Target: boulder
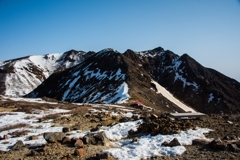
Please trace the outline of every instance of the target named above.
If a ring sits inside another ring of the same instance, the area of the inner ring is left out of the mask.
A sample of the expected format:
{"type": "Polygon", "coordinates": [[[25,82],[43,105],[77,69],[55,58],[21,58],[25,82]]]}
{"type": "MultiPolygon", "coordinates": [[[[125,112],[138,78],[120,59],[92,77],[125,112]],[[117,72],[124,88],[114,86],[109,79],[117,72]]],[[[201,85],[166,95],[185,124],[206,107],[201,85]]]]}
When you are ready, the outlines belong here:
{"type": "Polygon", "coordinates": [[[133,135],[137,133],[132,129],[128,131],[128,135],[133,135]]]}
{"type": "Polygon", "coordinates": [[[106,137],[105,132],[98,132],[100,133],[93,134],[89,134],[83,137],[83,139],[82,139],[84,144],[100,145],[105,146],[110,146],[110,144],[111,144],[109,139],[106,137]]]}
{"type": "Polygon", "coordinates": [[[210,143],[210,141],[206,139],[195,139],[192,141],[192,145],[206,145],[210,143]]]}
{"type": "Polygon", "coordinates": [[[17,141],[12,147],[11,150],[15,150],[13,151],[19,150],[23,150],[21,149],[25,147],[24,143],[20,140],[21,141],[17,141]]]}
{"type": "Polygon", "coordinates": [[[106,146],[110,146],[111,142],[110,141],[106,136],[105,132],[100,132],[96,134],[95,133],[94,137],[97,142],[98,145],[106,146]]]}
{"type": "Polygon", "coordinates": [[[89,134],[85,136],[84,135],[83,139],[82,139],[84,144],[89,144],[96,145],[96,141],[93,134],[89,134]]]}
{"type": "Polygon", "coordinates": [[[175,147],[176,146],[181,146],[181,145],[178,140],[179,139],[175,138],[170,142],[169,143],[167,142],[162,143],[163,146],[175,147]]]}
{"type": "Polygon", "coordinates": [[[76,156],[83,157],[84,155],[84,149],[82,148],[78,148],[80,149],[75,149],[74,153],[76,156]]]}
{"type": "Polygon", "coordinates": [[[66,136],[65,133],[61,132],[45,132],[43,135],[44,139],[49,143],[63,142],[62,141],[65,136],[66,136]]]}
{"type": "Polygon", "coordinates": [[[77,139],[75,143],[74,142],[74,147],[79,148],[83,148],[84,146],[84,144],[82,140],[81,139],[77,139]]]}
{"type": "Polygon", "coordinates": [[[212,140],[214,141],[211,141],[209,145],[211,146],[211,148],[218,150],[222,150],[222,151],[227,149],[227,144],[224,142],[219,138],[216,139],[212,140]]]}

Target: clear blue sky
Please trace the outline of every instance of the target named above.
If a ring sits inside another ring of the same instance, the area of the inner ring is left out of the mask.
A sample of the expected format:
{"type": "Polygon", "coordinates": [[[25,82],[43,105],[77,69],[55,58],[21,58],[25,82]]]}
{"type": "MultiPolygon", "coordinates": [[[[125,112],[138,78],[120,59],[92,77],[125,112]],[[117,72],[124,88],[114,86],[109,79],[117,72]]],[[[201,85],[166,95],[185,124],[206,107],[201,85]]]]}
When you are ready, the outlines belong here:
{"type": "Polygon", "coordinates": [[[62,52],[72,49],[87,51],[98,51],[108,47],[123,52],[127,49],[131,49],[137,51],[152,49],[159,46],[170,50],[179,55],[186,53],[206,67],[213,68],[230,77],[240,81],[240,0],[0,0],[0,60],[6,60],[23,56],[62,52]]]}

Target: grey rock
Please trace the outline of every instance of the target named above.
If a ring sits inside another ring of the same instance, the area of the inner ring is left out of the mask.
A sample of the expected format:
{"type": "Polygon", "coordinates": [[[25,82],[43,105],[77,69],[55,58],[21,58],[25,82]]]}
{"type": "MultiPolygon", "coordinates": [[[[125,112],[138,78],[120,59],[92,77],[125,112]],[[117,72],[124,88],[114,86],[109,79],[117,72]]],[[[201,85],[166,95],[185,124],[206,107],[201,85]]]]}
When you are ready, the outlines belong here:
{"type": "Polygon", "coordinates": [[[21,149],[25,147],[24,143],[20,140],[21,141],[17,141],[13,146],[11,149],[12,150],[16,151],[19,150],[23,150],[21,149]]]}
{"type": "Polygon", "coordinates": [[[228,144],[229,149],[233,152],[240,152],[240,150],[237,146],[236,144],[228,144]]]}
{"type": "Polygon", "coordinates": [[[62,141],[65,136],[66,136],[65,133],[61,132],[45,132],[43,136],[45,140],[49,143],[63,142],[62,141]]]}
{"type": "Polygon", "coordinates": [[[210,144],[211,148],[218,150],[222,150],[222,151],[227,149],[227,144],[224,142],[219,138],[215,139],[211,142],[210,142],[209,146],[210,144]]]}
{"type": "Polygon", "coordinates": [[[74,144],[74,147],[79,148],[83,148],[84,146],[84,144],[82,140],[79,139],[78,138],[74,144]]]}
{"type": "Polygon", "coordinates": [[[170,142],[169,143],[167,142],[162,143],[163,146],[167,146],[172,147],[177,146],[181,146],[181,145],[178,140],[179,139],[175,138],[170,142]]]}
{"type": "Polygon", "coordinates": [[[67,133],[65,132],[70,132],[72,130],[68,127],[63,127],[62,132],[67,133]]]}
{"type": "Polygon", "coordinates": [[[108,152],[104,152],[96,154],[96,158],[101,159],[108,159],[110,156],[108,152]]]}

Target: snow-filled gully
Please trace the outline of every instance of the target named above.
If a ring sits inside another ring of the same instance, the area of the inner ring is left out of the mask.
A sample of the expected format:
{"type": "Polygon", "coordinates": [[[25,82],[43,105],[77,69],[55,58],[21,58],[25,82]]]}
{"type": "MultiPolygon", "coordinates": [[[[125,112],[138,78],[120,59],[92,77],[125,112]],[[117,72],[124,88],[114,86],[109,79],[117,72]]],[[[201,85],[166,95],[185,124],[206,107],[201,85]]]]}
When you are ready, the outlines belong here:
{"type": "Polygon", "coordinates": [[[181,102],[177,99],[169,92],[163,87],[155,81],[152,80],[151,83],[152,81],[153,85],[154,83],[158,91],[156,92],[159,93],[160,93],[166,98],[170,101],[175,104],[186,112],[190,112],[189,111],[193,113],[196,113],[196,111],[191,108],[183,103],[181,102]]]}

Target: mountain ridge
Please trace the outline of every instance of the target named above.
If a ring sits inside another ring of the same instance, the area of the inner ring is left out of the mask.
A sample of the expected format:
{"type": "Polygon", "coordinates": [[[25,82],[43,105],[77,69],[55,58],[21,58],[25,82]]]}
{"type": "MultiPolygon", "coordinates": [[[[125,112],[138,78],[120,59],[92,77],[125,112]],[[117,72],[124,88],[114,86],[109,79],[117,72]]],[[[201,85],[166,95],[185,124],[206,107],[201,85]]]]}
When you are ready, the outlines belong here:
{"type": "MultiPolygon", "coordinates": [[[[204,67],[194,59],[187,54],[178,55],[169,50],[164,50],[161,46],[154,49],[138,52],[128,49],[123,54],[111,48],[107,48],[97,52],[88,52],[71,50],[62,55],[61,58],[55,58],[53,63],[57,63],[60,67],[56,67],[48,77],[41,74],[43,68],[35,67],[36,64],[27,68],[22,65],[22,70],[26,70],[30,74],[33,68],[37,74],[35,76],[39,76],[42,81],[27,95],[29,97],[41,97],[45,96],[63,101],[89,103],[123,103],[120,101],[126,101],[129,103],[140,100],[145,104],[154,108],[164,111],[175,111],[182,112],[181,108],[171,102],[162,95],[156,93],[157,91],[152,82],[152,80],[164,87],[172,94],[181,101],[198,111],[206,113],[240,113],[240,84],[235,80],[224,75],[216,70],[204,67]],[[121,100],[120,92],[125,98],[121,100]]],[[[10,74],[11,68],[16,69],[12,66],[8,66],[0,65],[0,74],[10,74]]],[[[1,80],[0,87],[1,95],[6,88],[3,84],[7,81],[1,80]]]]}

